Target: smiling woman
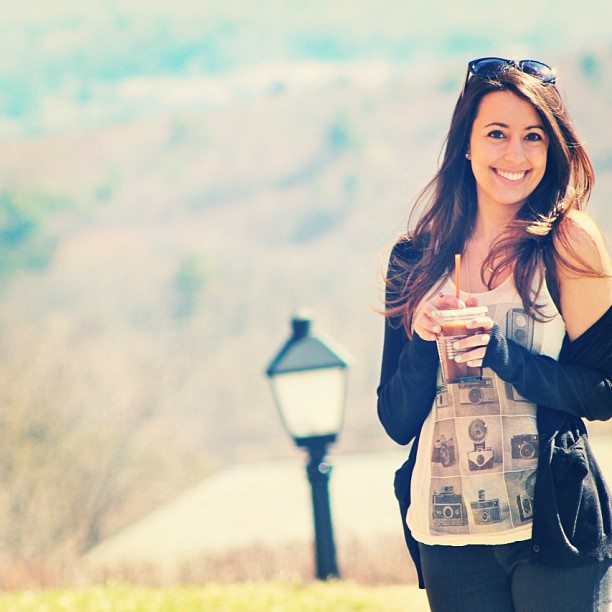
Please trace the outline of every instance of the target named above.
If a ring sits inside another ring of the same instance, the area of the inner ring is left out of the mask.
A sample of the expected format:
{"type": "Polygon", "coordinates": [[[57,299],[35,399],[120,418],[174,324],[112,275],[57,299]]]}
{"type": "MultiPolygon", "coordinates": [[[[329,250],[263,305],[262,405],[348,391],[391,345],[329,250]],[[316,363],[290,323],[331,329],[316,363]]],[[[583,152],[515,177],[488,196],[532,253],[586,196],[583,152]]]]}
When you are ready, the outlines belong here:
{"type": "Polygon", "coordinates": [[[555,610],[607,610],[610,603],[612,532],[610,494],[591,452],[582,418],[608,420],[612,414],[612,267],[598,228],[583,212],[594,178],[591,162],[576,134],[555,84],[555,72],[542,62],[485,58],[470,62],[466,82],[453,113],[441,167],[419,199],[427,205],[414,229],[401,236],[392,252],[387,277],[385,338],[378,398],[378,415],[388,434],[401,445],[414,441],[408,460],[396,474],[395,491],[400,503],[406,540],[433,611],[475,608],[493,611],[555,610]],[[479,315],[461,313],[466,306],[480,306],[479,315]]]}

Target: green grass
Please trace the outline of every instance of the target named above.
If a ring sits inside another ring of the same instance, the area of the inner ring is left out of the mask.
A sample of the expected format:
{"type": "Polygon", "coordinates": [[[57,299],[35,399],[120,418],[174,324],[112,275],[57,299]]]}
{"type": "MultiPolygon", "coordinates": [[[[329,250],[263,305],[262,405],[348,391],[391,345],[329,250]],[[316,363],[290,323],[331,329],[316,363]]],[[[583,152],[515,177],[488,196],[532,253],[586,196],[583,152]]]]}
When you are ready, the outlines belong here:
{"type": "Polygon", "coordinates": [[[0,594],[0,610],[43,612],[68,611],[176,612],[196,611],[227,612],[242,611],[249,612],[372,611],[389,612],[398,611],[425,612],[429,610],[424,593],[413,586],[366,586],[344,581],[323,583],[295,584],[284,582],[227,584],[210,584],[200,587],[176,587],[165,589],[148,589],[125,586],[99,587],[81,591],[43,591],[0,594]]]}

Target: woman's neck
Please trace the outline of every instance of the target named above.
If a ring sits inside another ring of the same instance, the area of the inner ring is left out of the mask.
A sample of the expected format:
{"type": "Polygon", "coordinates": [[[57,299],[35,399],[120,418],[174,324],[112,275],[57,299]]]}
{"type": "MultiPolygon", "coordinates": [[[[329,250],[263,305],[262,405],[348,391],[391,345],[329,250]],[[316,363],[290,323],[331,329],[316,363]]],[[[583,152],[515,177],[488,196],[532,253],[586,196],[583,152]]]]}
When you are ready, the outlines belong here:
{"type": "Polygon", "coordinates": [[[471,239],[475,241],[489,244],[493,241],[505,230],[509,223],[514,217],[514,213],[504,210],[498,211],[487,211],[487,214],[483,214],[479,211],[477,215],[473,230],[471,233],[471,239]]]}
{"type": "MultiPolygon", "coordinates": [[[[507,208],[488,208],[483,212],[480,207],[471,233],[464,248],[464,262],[466,277],[468,284],[467,291],[472,292],[483,292],[495,287],[487,286],[492,274],[494,264],[490,264],[483,270],[484,261],[488,255],[492,245],[495,241],[506,229],[508,225],[515,215],[515,211],[507,208]],[[483,271],[484,279],[480,276],[483,271]]],[[[498,275],[494,286],[501,285],[511,272],[510,268],[498,275]]]]}

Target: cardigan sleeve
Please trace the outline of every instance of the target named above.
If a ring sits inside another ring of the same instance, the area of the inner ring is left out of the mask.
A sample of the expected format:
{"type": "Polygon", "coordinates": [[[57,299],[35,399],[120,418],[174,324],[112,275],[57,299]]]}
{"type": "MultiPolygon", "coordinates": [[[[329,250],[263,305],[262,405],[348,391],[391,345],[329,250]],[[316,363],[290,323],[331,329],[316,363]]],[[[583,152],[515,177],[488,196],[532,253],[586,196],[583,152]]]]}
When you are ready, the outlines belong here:
{"type": "MultiPolygon", "coordinates": [[[[377,389],[378,405],[378,416],[386,432],[392,439],[400,444],[408,444],[418,433],[432,406],[435,397],[437,374],[439,361],[435,342],[424,341],[415,333],[410,341],[399,318],[385,317],[383,350],[380,383],[377,389]]],[[[391,278],[398,275],[397,258],[401,258],[406,249],[406,243],[398,243],[393,249],[390,260],[387,277],[391,278]]],[[[395,295],[393,288],[388,287],[386,293],[387,304],[395,295]]]]}
{"type": "Polygon", "coordinates": [[[483,366],[492,368],[501,379],[513,385],[521,395],[541,406],[590,420],[606,420],[612,417],[612,306],[603,316],[578,338],[571,343],[566,335],[558,361],[546,356],[534,354],[504,336],[497,325],[493,327],[483,366]]]}

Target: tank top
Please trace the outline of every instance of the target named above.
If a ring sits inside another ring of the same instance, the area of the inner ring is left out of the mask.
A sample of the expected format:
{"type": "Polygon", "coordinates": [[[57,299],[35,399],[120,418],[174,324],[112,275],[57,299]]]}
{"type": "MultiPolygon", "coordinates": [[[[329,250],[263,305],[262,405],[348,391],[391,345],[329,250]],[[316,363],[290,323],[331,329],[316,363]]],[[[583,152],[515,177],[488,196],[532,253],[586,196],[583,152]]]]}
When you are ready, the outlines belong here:
{"type": "MultiPolygon", "coordinates": [[[[533,513],[533,499],[538,457],[538,436],[535,404],[520,396],[512,386],[502,380],[489,368],[483,368],[481,380],[444,384],[439,369],[437,391],[432,408],[422,427],[411,485],[411,502],[406,519],[415,540],[428,544],[459,545],[476,544],[503,544],[530,539],[533,513]]],[[[544,280],[538,299],[547,321],[538,321],[526,314],[511,275],[502,284],[488,292],[470,294],[478,298],[479,304],[488,306],[488,316],[496,322],[505,336],[535,353],[557,358],[565,333],[565,324],[553,301],[544,280]]],[[[448,278],[440,290],[454,295],[455,289],[452,279],[448,278]]],[[[464,301],[469,294],[462,292],[461,297],[464,301]]]]}

